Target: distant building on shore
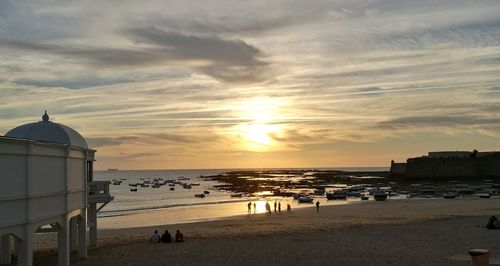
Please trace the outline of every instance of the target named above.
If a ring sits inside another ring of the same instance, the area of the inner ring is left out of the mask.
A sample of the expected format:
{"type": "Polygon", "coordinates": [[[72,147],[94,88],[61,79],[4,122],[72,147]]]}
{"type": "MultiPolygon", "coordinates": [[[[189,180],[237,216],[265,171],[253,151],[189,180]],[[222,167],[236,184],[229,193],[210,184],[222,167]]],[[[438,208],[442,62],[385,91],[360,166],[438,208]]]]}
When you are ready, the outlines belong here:
{"type": "Polygon", "coordinates": [[[429,152],[428,155],[407,159],[406,163],[397,163],[391,160],[391,166],[390,171],[393,176],[401,176],[415,178],[455,178],[492,177],[500,177],[500,151],[484,152],[475,151],[445,151],[429,152]]]}
{"type": "Polygon", "coordinates": [[[17,265],[29,266],[33,264],[33,234],[56,232],[58,247],[58,265],[70,265],[70,251],[77,251],[78,257],[87,257],[87,245],[95,246],[97,238],[97,212],[114,198],[109,193],[109,181],[93,181],[93,166],[95,150],[89,149],[85,140],[78,132],[66,126],[49,121],[49,116],[45,113],[41,121],[18,126],[0,137],[0,264],[10,264],[13,251],[17,258],[17,265]],[[102,204],[99,208],[98,203],[102,204]]]}

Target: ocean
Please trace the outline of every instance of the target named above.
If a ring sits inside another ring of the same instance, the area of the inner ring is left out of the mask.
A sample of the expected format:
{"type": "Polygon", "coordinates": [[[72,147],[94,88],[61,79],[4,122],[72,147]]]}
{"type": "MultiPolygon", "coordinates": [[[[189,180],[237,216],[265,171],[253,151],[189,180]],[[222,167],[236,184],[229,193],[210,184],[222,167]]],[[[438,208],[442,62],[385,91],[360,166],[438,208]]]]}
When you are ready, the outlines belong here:
{"type": "MultiPolygon", "coordinates": [[[[98,213],[98,217],[104,220],[112,218],[113,223],[105,223],[105,228],[120,228],[120,220],[127,220],[126,227],[145,226],[143,219],[137,225],[127,216],[161,211],[173,214],[167,223],[193,222],[205,220],[210,220],[245,214],[247,213],[247,202],[256,202],[258,212],[264,212],[265,201],[282,203],[282,208],[286,210],[286,204],[291,204],[292,208],[312,207],[312,204],[299,204],[291,198],[275,197],[249,197],[237,198],[231,197],[232,192],[219,190],[214,187],[218,182],[199,177],[219,174],[230,171],[245,170],[257,171],[262,170],[277,170],[275,169],[198,169],[194,170],[142,170],[94,171],[94,181],[109,181],[121,179],[125,179],[121,185],[110,185],[110,193],[115,198],[98,213]],[[191,179],[182,182],[191,183],[199,183],[199,186],[194,186],[190,189],[185,189],[180,185],[176,185],[174,191],[170,191],[171,187],[167,185],[157,188],[137,186],[137,192],[130,191],[129,183],[138,183],[148,179],[160,178],[174,180],[181,176],[191,179]],[[193,195],[202,193],[206,190],[210,192],[205,198],[198,198],[193,195]]],[[[318,170],[370,171],[384,171],[388,168],[375,168],[314,168],[318,170]]],[[[328,201],[324,198],[318,198],[322,205],[347,204],[360,199],[344,201],[328,201]]]]}

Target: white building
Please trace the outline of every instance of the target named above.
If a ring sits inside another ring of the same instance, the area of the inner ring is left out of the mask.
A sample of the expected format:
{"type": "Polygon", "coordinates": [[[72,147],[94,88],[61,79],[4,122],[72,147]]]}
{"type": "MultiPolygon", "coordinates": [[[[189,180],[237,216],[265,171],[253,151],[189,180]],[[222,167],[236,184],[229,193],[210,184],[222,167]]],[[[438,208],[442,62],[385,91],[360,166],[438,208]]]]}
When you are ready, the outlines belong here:
{"type": "Polygon", "coordinates": [[[87,257],[87,245],[96,245],[97,231],[97,212],[114,198],[109,195],[109,181],[93,181],[93,163],[95,150],[89,149],[85,140],[78,132],[66,126],[50,121],[46,112],[40,122],[25,124],[10,130],[4,137],[0,137],[0,207],[0,233],[1,239],[0,246],[0,264],[10,264],[13,250],[17,253],[18,265],[33,265],[33,235],[42,232],[57,232],[58,238],[58,259],[59,265],[70,265],[70,250],[78,250],[78,257],[87,257]],[[87,228],[89,228],[89,241],[87,241],[87,228]],[[97,210],[97,203],[102,203],[101,207],[97,210]]]}

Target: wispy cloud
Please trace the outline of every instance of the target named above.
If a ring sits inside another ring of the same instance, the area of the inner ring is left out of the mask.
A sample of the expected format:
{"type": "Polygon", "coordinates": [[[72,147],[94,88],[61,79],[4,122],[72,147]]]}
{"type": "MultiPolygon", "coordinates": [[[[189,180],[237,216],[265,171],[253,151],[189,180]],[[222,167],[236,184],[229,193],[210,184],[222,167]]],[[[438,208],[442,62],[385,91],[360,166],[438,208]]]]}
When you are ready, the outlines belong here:
{"type": "Polygon", "coordinates": [[[424,152],[429,148],[498,149],[499,124],[500,44],[500,3],[492,0],[469,1],[349,0],[318,2],[278,1],[247,2],[207,1],[193,5],[180,1],[151,1],[144,3],[110,1],[99,3],[80,1],[69,4],[40,1],[0,1],[0,133],[20,124],[39,120],[43,110],[48,109],[53,121],[69,125],[87,137],[90,145],[99,149],[99,167],[144,168],[287,166],[386,165],[387,160],[402,158],[410,153],[424,152]]]}

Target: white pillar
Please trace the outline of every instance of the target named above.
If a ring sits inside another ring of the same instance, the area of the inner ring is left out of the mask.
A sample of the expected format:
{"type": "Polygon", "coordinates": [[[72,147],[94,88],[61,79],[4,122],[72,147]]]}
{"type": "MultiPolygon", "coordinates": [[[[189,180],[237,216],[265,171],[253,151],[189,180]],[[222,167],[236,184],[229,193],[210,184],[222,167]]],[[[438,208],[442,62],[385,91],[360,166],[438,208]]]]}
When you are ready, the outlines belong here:
{"type": "Polygon", "coordinates": [[[63,224],[61,224],[59,229],[58,232],[58,265],[61,266],[69,266],[70,264],[70,255],[69,226],[69,220],[67,216],[65,216],[63,220],[63,224]]]}
{"type": "Polygon", "coordinates": [[[25,226],[24,238],[23,239],[18,242],[20,242],[18,246],[19,247],[18,252],[18,266],[32,266],[33,262],[33,242],[32,244],[33,233],[29,226],[25,226]]]}
{"type": "Polygon", "coordinates": [[[71,218],[69,223],[70,229],[70,245],[71,251],[75,251],[77,250],[78,240],[78,235],[77,231],[78,229],[77,222],[77,218],[75,217],[71,218]]]}
{"type": "Polygon", "coordinates": [[[11,254],[10,235],[8,234],[6,235],[2,235],[1,238],[1,249],[0,260],[0,264],[10,264],[11,262],[11,254]]]}
{"type": "Polygon", "coordinates": [[[78,257],[81,258],[86,258],[87,256],[87,236],[86,231],[87,225],[86,208],[83,208],[81,212],[81,216],[78,216],[77,220],[78,222],[78,257]]]}
{"type": "Polygon", "coordinates": [[[91,203],[88,210],[89,212],[89,219],[90,223],[89,234],[89,245],[93,247],[97,245],[97,212],[96,203],[91,203]]]}

